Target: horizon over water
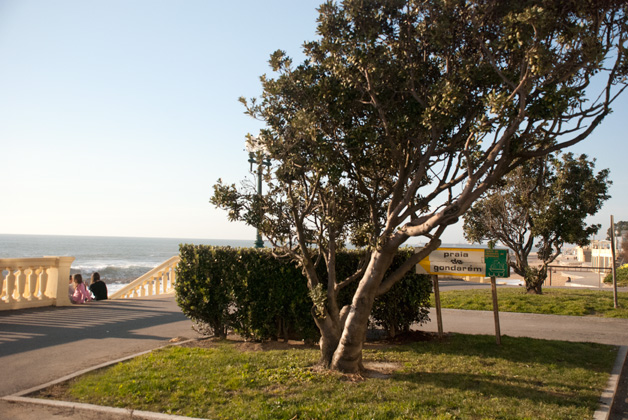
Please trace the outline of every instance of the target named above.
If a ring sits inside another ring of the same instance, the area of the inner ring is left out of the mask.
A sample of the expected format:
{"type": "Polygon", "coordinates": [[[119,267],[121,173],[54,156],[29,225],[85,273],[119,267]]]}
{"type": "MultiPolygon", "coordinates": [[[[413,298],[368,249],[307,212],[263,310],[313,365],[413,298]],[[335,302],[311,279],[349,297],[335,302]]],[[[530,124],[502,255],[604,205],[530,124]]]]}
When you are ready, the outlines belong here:
{"type": "MultiPolygon", "coordinates": [[[[93,272],[98,272],[107,284],[111,293],[139,277],[173,256],[179,255],[179,244],[185,244],[242,247],[253,247],[255,239],[246,240],[232,239],[168,238],[136,237],[96,236],[10,234],[0,234],[0,258],[36,258],[46,256],[71,256],[76,258],[71,267],[71,274],[80,273],[85,278],[89,278],[93,272]]],[[[477,248],[478,244],[442,244],[441,247],[454,247],[477,248]]],[[[413,242],[407,246],[420,246],[425,245],[413,242]]]]}
{"type": "Polygon", "coordinates": [[[0,234],[0,258],[36,258],[46,256],[71,256],[76,258],[71,267],[71,274],[80,273],[85,278],[89,278],[93,272],[98,272],[107,284],[110,293],[139,277],[173,256],[179,255],[179,244],[186,244],[243,247],[252,247],[255,239],[247,240],[203,239],[193,238],[160,238],[138,237],[47,235],[17,234],[0,234]]]}

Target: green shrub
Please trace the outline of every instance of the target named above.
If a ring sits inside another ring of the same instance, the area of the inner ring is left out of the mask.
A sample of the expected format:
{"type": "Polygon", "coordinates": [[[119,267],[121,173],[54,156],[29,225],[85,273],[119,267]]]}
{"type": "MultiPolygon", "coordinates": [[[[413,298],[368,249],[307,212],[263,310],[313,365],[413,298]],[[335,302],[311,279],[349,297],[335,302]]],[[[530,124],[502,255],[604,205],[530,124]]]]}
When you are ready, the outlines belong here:
{"type": "MultiPolygon", "coordinates": [[[[275,258],[268,249],[262,249],[180,245],[181,261],[177,269],[177,282],[175,287],[178,303],[185,315],[196,321],[207,325],[215,335],[224,336],[229,328],[245,337],[257,340],[278,339],[318,339],[319,333],[311,314],[313,304],[308,292],[306,278],[292,262],[275,258]]],[[[428,276],[420,276],[411,271],[387,293],[376,299],[373,311],[373,319],[376,324],[386,329],[391,336],[408,329],[412,323],[427,321],[431,284],[428,276]]],[[[340,281],[353,273],[360,264],[360,259],[364,254],[358,251],[345,251],[337,253],[337,276],[340,281]]],[[[344,289],[338,299],[341,306],[349,304],[357,286],[357,282],[344,289]]],[[[412,249],[400,250],[389,270],[389,274],[412,255],[412,249]]],[[[322,263],[318,268],[321,279],[326,284],[327,273],[322,263]]]]}
{"type": "Polygon", "coordinates": [[[287,338],[300,339],[318,339],[318,330],[310,314],[312,303],[308,296],[307,285],[300,270],[289,262],[276,259],[269,250],[262,250],[250,248],[239,250],[242,275],[238,280],[234,296],[235,317],[233,325],[234,331],[244,336],[257,340],[287,338]]]}
{"type": "MultiPolygon", "coordinates": [[[[432,291],[432,285],[429,275],[422,275],[416,274],[415,270],[411,270],[386,293],[376,298],[372,311],[371,318],[374,324],[385,329],[389,337],[394,337],[400,332],[408,331],[413,323],[423,323],[429,321],[430,295],[432,291]]],[[[343,279],[353,273],[359,265],[364,253],[359,251],[352,250],[342,252],[337,254],[337,279],[343,279]]],[[[415,251],[411,248],[400,248],[385,276],[390,275],[406,261],[415,251]]],[[[339,298],[339,303],[341,307],[350,303],[358,285],[357,281],[343,290],[339,298]]]]}
{"type": "MultiPolygon", "coordinates": [[[[411,270],[386,293],[378,297],[375,301],[372,314],[375,324],[384,328],[388,333],[389,337],[393,337],[399,332],[407,332],[413,323],[421,324],[429,320],[430,295],[432,291],[432,284],[429,275],[418,275],[415,270],[411,270]]],[[[414,251],[409,248],[399,250],[387,274],[390,274],[411,256],[414,251]]]]}
{"type": "Polygon", "coordinates": [[[230,248],[198,246],[190,245],[180,245],[180,261],[176,270],[177,280],[175,287],[177,303],[181,307],[184,314],[194,320],[207,324],[215,335],[224,337],[231,322],[230,306],[233,300],[233,289],[235,285],[235,279],[242,277],[236,271],[240,266],[237,259],[237,254],[230,248]]]}
{"type": "MultiPolygon", "coordinates": [[[[616,278],[618,286],[628,286],[628,264],[625,264],[617,269],[616,270],[616,278]]],[[[604,278],[604,282],[607,283],[612,284],[612,273],[608,272],[610,273],[604,278]]]]}
{"type": "Polygon", "coordinates": [[[185,245],[180,245],[181,261],[177,269],[177,281],[175,287],[178,303],[184,314],[193,320],[207,325],[215,335],[224,336],[228,327],[245,337],[258,340],[285,338],[318,339],[318,331],[310,314],[311,302],[307,293],[307,287],[300,272],[293,265],[275,259],[268,250],[258,250],[250,248],[239,248],[185,245]]]}

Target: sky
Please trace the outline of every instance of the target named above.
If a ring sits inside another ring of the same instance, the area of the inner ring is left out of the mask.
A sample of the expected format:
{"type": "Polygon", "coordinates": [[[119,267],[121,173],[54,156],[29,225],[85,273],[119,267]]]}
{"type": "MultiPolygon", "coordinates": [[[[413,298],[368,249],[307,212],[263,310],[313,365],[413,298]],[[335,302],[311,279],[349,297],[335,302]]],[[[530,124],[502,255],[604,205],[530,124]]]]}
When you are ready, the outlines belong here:
{"type": "MultiPolygon", "coordinates": [[[[261,94],[260,75],[272,74],[267,61],[272,52],[281,48],[298,63],[302,61],[302,42],[316,39],[316,9],[322,0],[243,0],[236,2],[209,0],[0,0],[0,234],[32,234],[159,237],[216,239],[254,239],[254,228],[227,220],[226,213],[209,204],[213,186],[219,178],[231,184],[251,176],[244,146],[246,133],[258,133],[263,124],[245,115],[239,97],[253,98],[261,94]]],[[[597,169],[610,168],[612,181],[611,198],[590,222],[602,224],[600,237],[604,236],[612,213],[617,220],[628,220],[626,147],[624,141],[628,118],[628,98],[623,97],[595,135],[570,150],[597,158],[597,169]]],[[[445,243],[465,243],[459,226],[453,226],[442,237],[445,243]]]]}

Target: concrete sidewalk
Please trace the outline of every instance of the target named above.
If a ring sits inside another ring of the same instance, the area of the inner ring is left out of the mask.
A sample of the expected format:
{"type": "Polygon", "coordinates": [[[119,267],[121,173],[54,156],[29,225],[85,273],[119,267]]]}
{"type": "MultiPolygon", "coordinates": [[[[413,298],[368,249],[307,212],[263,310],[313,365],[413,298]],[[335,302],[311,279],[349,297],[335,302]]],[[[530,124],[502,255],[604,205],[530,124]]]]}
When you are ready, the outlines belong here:
{"type": "MultiPolygon", "coordinates": [[[[98,302],[64,308],[47,308],[0,313],[0,370],[3,374],[0,383],[0,396],[10,395],[48,382],[80,370],[165,345],[173,338],[194,338],[199,335],[191,329],[192,323],[183,315],[171,296],[162,298],[140,299],[98,302]]],[[[628,320],[510,313],[501,312],[500,317],[501,335],[522,336],[543,339],[592,342],[628,347],[628,320]]],[[[43,405],[0,399],[0,420],[41,420],[45,419],[66,420],[176,419],[181,417],[106,408],[96,410],[79,404],[43,405]]],[[[445,332],[495,335],[493,312],[443,309],[443,326],[445,332]]],[[[419,329],[427,331],[437,331],[436,316],[433,309],[430,315],[432,321],[419,329]]]]}
{"type": "MultiPolygon", "coordinates": [[[[621,346],[628,346],[628,320],[624,319],[529,314],[506,312],[499,312],[501,334],[511,336],[564,341],[585,342],[591,342],[621,346]]],[[[473,311],[453,309],[442,309],[443,325],[444,332],[450,332],[470,334],[495,335],[495,330],[494,316],[492,311],[473,311]]],[[[431,322],[419,327],[420,330],[434,332],[438,331],[435,311],[432,307],[430,314],[431,322]]]]}

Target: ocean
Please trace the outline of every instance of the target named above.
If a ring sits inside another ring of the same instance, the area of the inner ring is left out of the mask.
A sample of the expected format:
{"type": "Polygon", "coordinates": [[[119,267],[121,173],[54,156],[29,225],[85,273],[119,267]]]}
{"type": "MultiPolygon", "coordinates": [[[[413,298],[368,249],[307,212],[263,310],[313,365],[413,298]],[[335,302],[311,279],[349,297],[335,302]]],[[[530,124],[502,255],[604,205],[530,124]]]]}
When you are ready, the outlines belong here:
{"type": "MultiPolygon", "coordinates": [[[[168,238],[114,237],[90,236],[23,235],[7,234],[0,234],[0,258],[33,258],[45,256],[72,256],[76,258],[71,267],[71,274],[80,273],[85,278],[89,278],[93,272],[98,272],[107,284],[110,293],[119,289],[173,256],[178,255],[179,244],[186,244],[243,247],[254,247],[254,240],[235,240],[168,238]]],[[[461,246],[458,244],[445,244],[442,246],[461,246]]],[[[474,247],[467,244],[462,247],[474,247]]]]}
{"type": "Polygon", "coordinates": [[[144,274],[173,256],[178,255],[179,244],[186,244],[243,247],[252,247],[255,239],[247,240],[233,240],[166,238],[111,237],[89,236],[20,235],[6,234],[0,234],[0,258],[32,258],[46,256],[72,256],[76,258],[71,267],[71,274],[80,273],[85,278],[89,278],[93,272],[98,272],[107,284],[110,294],[144,274]]]}

